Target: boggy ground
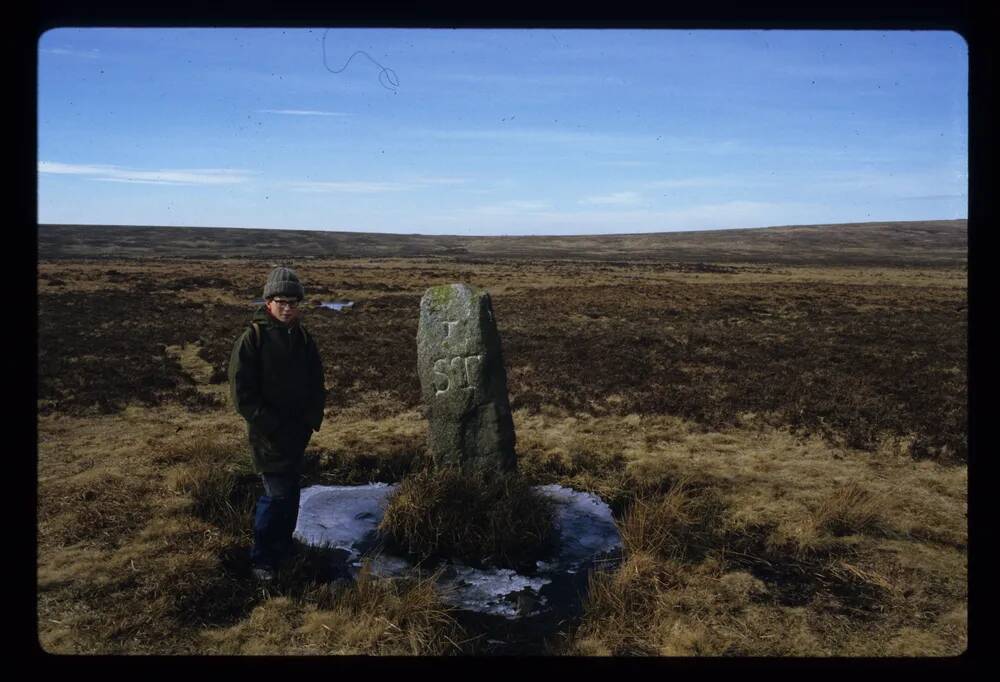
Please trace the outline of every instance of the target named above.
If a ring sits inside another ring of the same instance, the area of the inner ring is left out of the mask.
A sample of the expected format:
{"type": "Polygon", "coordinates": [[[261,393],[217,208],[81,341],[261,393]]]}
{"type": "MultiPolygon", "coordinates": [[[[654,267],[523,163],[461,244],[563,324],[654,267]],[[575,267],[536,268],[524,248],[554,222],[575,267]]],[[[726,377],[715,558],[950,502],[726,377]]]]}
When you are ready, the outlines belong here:
{"type": "MultiPolygon", "coordinates": [[[[581,618],[555,626],[523,651],[548,654],[729,655],[955,655],[966,647],[966,298],[966,272],[959,268],[550,260],[467,260],[435,257],[323,259],[294,262],[310,300],[355,300],[349,312],[310,308],[305,323],[320,343],[329,391],[327,420],[310,445],[310,481],[332,484],[395,481],[423,466],[425,423],[420,410],[415,341],[419,297],[429,285],[465,281],[490,290],[503,342],[522,471],[535,483],[557,483],[598,493],[613,506],[626,540],[625,563],[594,574],[581,618]]],[[[334,594],[326,587],[323,553],[305,551],[267,591],[248,580],[249,514],[258,485],[247,469],[242,422],[228,404],[225,371],[231,344],[248,320],[271,262],[259,260],[102,260],[39,261],[38,550],[39,639],[46,651],[85,653],[363,653],[470,654],[487,652],[495,634],[443,606],[429,581],[364,581],[334,594]]]]}

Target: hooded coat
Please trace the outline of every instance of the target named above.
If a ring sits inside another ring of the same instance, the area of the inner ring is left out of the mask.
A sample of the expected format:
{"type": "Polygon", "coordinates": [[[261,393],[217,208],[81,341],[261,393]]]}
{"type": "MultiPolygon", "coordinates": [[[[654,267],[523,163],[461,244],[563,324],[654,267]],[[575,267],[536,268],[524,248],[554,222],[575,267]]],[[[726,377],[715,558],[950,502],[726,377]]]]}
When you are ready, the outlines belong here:
{"type": "Polygon", "coordinates": [[[279,473],[299,470],[312,431],[318,431],[322,422],[326,393],[320,356],[314,340],[299,323],[287,325],[269,315],[262,306],[255,313],[253,319],[260,332],[258,338],[251,324],[235,343],[230,359],[228,373],[232,400],[237,412],[248,422],[248,433],[254,467],[257,473],[279,473]]]}

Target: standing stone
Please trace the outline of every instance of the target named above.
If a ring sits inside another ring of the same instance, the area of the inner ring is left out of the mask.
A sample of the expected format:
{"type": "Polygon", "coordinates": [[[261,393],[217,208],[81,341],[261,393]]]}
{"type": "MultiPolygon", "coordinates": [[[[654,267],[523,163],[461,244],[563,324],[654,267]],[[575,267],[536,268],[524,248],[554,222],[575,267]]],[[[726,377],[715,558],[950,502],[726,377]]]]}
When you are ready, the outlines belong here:
{"type": "Polygon", "coordinates": [[[506,376],[499,337],[488,291],[464,284],[433,286],[422,296],[417,338],[419,371],[423,400],[429,415],[429,450],[436,466],[458,465],[468,472],[508,472],[516,469],[515,434],[509,403],[506,376]]]}

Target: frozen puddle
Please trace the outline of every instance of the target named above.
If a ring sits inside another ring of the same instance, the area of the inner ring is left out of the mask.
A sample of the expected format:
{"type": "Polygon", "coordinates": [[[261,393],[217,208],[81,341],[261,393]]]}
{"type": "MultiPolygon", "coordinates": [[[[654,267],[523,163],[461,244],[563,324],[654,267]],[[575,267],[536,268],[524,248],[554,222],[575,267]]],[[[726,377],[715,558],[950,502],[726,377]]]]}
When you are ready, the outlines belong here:
{"type": "MultiPolygon", "coordinates": [[[[557,503],[557,527],[559,535],[556,554],[547,562],[539,561],[531,575],[524,575],[507,568],[475,568],[456,561],[445,565],[439,584],[444,599],[456,607],[512,619],[545,611],[552,603],[572,599],[579,588],[579,577],[596,558],[615,552],[622,544],[609,507],[595,495],[555,485],[547,485],[536,488],[557,503]]],[[[342,549],[346,554],[348,565],[354,573],[360,568],[363,555],[378,543],[377,530],[387,499],[396,486],[383,483],[375,483],[363,486],[313,486],[302,490],[295,537],[306,544],[342,549]]],[[[404,576],[413,566],[405,559],[385,554],[369,557],[374,574],[385,577],[404,576]]]]}
{"type": "MultiPolygon", "coordinates": [[[[354,301],[323,301],[318,304],[317,307],[331,309],[336,311],[340,311],[352,308],[354,304],[354,301]]],[[[263,299],[256,299],[252,301],[252,305],[263,305],[267,302],[263,299]]]]}
{"type": "Polygon", "coordinates": [[[324,301],[319,304],[320,307],[339,311],[353,307],[354,303],[353,301],[324,301]]]}

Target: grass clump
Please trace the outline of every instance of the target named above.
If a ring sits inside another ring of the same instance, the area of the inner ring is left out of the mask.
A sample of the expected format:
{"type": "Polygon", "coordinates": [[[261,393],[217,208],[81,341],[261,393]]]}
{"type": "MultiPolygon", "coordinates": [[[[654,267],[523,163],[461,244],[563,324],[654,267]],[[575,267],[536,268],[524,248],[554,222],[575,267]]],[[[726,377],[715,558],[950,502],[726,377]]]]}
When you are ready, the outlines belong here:
{"type": "Polygon", "coordinates": [[[706,550],[714,545],[720,528],[720,519],[724,508],[717,494],[711,489],[695,491],[687,481],[679,481],[671,486],[665,494],[637,496],[618,524],[624,550],[629,554],[647,554],[668,560],[701,557],[706,550]]]}
{"type": "Polygon", "coordinates": [[[817,528],[827,531],[837,536],[875,532],[884,529],[885,522],[886,503],[855,482],[834,489],[822,502],[814,514],[814,521],[817,528]]]}
{"type": "Polygon", "coordinates": [[[332,597],[332,603],[306,615],[300,631],[311,649],[333,654],[374,655],[442,655],[461,652],[461,642],[464,637],[463,629],[450,614],[452,609],[441,601],[436,585],[437,574],[404,579],[387,579],[374,576],[366,562],[354,583],[347,589],[339,591],[332,597]]]}
{"type": "Polygon", "coordinates": [[[437,470],[418,472],[404,479],[389,501],[379,528],[387,540],[422,558],[446,556],[475,564],[490,564],[514,568],[539,559],[550,549],[554,538],[554,502],[534,490],[520,475],[467,473],[456,467],[445,467],[437,470]]]}
{"type": "Polygon", "coordinates": [[[192,515],[209,522],[234,536],[239,537],[249,532],[249,523],[259,491],[259,478],[252,470],[248,454],[237,447],[201,440],[188,447],[172,450],[161,455],[168,461],[183,462],[183,468],[177,473],[173,486],[177,491],[190,497],[192,515]]]}
{"type": "Polygon", "coordinates": [[[594,571],[589,576],[584,618],[573,639],[568,653],[576,655],[656,655],[657,651],[650,634],[663,612],[662,603],[669,593],[680,588],[682,583],[678,564],[661,560],[649,554],[637,553],[629,556],[616,571],[594,571]]]}
{"type": "Polygon", "coordinates": [[[432,656],[460,653],[465,635],[461,627],[450,614],[451,609],[441,601],[435,586],[436,574],[405,579],[387,579],[373,575],[366,563],[351,586],[327,593],[324,598],[316,598],[318,593],[298,596],[279,591],[255,606],[249,616],[229,627],[206,631],[204,635],[211,653],[231,654],[353,655],[432,656]]]}

